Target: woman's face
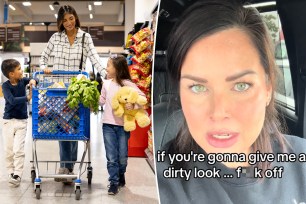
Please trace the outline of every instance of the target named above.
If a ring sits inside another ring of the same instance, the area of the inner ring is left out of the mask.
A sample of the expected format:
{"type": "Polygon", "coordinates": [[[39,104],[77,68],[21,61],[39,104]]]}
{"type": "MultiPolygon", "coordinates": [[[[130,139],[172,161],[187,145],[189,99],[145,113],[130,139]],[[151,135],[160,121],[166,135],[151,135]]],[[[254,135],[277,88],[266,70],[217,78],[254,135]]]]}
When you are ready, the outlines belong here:
{"type": "Polygon", "coordinates": [[[180,92],[182,107],[190,132],[195,141],[208,153],[249,153],[251,145],[253,144],[259,135],[264,123],[266,105],[269,103],[271,94],[271,87],[267,81],[265,72],[260,62],[259,55],[246,33],[238,29],[233,28],[218,32],[212,35],[199,40],[190,48],[182,65],[180,85],[180,92]]]}
{"type": "Polygon", "coordinates": [[[113,63],[111,59],[109,59],[107,63],[106,72],[107,70],[107,77],[108,79],[115,78],[116,74],[116,71],[114,65],[113,67],[113,63]]]}
{"type": "Polygon", "coordinates": [[[75,16],[72,14],[67,13],[64,15],[63,24],[63,25],[66,31],[71,31],[75,28],[76,22],[75,16]]]}

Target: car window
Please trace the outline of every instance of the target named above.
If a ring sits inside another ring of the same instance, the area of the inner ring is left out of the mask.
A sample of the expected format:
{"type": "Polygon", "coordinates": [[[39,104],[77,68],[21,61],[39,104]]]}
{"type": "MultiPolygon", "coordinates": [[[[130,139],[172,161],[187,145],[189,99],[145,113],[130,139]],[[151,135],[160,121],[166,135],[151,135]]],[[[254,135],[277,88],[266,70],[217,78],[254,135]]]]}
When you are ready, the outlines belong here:
{"type": "Polygon", "coordinates": [[[261,13],[261,15],[266,24],[268,29],[270,32],[273,42],[275,50],[275,62],[279,69],[280,76],[278,78],[279,80],[277,84],[277,89],[275,94],[277,103],[285,107],[294,111],[295,107],[293,91],[291,73],[290,68],[290,64],[287,53],[286,44],[284,37],[280,20],[277,11],[272,11],[270,12],[261,13]]]}
{"type": "Polygon", "coordinates": [[[279,41],[281,42],[276,43],[275,48],[275,58],[278,59],[288,59],[286,46],[284,41],[279,41]]]}

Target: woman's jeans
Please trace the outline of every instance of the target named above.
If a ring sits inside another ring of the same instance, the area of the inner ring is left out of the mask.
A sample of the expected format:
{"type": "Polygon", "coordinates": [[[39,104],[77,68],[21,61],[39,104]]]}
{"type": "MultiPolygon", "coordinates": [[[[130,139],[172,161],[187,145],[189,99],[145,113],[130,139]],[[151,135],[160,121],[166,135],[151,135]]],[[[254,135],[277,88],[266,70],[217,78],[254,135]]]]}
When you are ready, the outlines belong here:
{"type": "Polygon", "coordinates": [[[128,155],[128,140],[130,136],[129,132],[124,131],[123,126],[120,126],[108,124],[103,124],[102,128],[103,132],[104,141],[107,161],[107,167],[109,175],[109,182],[112,184],[118,185],[119,183],[119,175],[123,175],[126,171],[128,155]]]}
{"type": "MultiPolygon", "coordinates": [[[[59,141],[60,155],[60,161],[77,161],[78,141],[59,141]]],[[[60,163],[60,167],[63,168],[67,168],[73,171],[74,163],[60,163]]]]}

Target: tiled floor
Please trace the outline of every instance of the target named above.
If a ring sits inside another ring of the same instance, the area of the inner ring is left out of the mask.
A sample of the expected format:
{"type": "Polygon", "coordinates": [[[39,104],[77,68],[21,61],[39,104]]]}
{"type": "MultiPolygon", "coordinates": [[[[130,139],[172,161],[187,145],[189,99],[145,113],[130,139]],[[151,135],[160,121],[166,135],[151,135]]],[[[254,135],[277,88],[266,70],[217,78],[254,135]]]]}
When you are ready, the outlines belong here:
{"type": "MultiPolygon", "coordinates": [[[[103,139],[101,131],[101,125],[100,121],[101,115],[91,115],[91,158],[93,169],[93,174],[92,185],[88,187],[86,176],[86,172],[82,175],[81,198],[79,201],[75,201],[74,185],[65,185],[61,183],[55,182],[50,178],[42,178],[42,191],[40,200],[36,199],[30,174],[31,170],[32,150],[31,123],[31,118],[29,118],[27,137],[26,138],[25,151],[26,155],[24,171],[20,187],[16,188],[9,187],[7,180],[7,175],[4,163],[3,140],[4,135],[1,135],[2,120],[4,100],[0,97],[0,175],[0,203],[4,204],[19,203],[25,203],[29,204],[36,203],[99,203],[113,204],[122,203],[158,203],[155,175],[144,158],[138,158],[130,157],[128,160],[128,166],[126,176],[127,185],[115,196],[111,196],[107,194],[108,177],[103,139]]],[[[46,160],[48,161],[59,160],[58,149],[58,141],[47,141],[39,140],[37,144],[38,160],[42,161],[46,160]]],[[[41,162],[39,166],[40,173],[54,173],[56,168],[54,164],[49,164],[47,169],[47,164],[41,162]]],[[[83,149],[83,142],[79,142],[79,151],[78,159],[80,159],[83,149]]]]}

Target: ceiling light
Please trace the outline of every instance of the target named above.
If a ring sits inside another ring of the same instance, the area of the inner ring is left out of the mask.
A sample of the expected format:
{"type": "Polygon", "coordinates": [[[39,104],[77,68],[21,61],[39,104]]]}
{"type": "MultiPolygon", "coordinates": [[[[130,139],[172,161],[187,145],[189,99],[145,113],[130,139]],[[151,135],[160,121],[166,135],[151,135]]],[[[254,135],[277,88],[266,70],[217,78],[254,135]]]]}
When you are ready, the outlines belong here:
{"type": "Polygon", "coordinates": [[[44,25],[44,23],[41,23],[41,25],[44,25]]]}
{"type": "Polygon", "coordinates": [[[50,4],[49,6],[52,11],[54,10],[54,7],[50,4]]]}
{"type": "Polygon", "coordinates": [[[89,11],[93,10],[92,9],[92,5],[90,3],[88,6],[89,11]]]}
{"type": "Polygon", "coordinates": [[[58,14],[54,14],[55,18],[57,19],[58,18],[58,14]]]}
{"type": "Polygon", "coordinates": [[[29,25],[32,25],[32,22],[30,22],[29,25]]]}
{"type": "Polygon", "coordinates": [[[26,1],[22,3],[24,6],[31,6],[31,2],[27,1],[26,1]]]}
{"type": "Polygon", "coordinates": [[[259,7],[263,7],[276,5],[276,2],[274,1],[270,1],[272,2],[259,3],[247,5],[243,6],[246,8],[251,7],[257,7],[255,8],[259,7]]]}
{"type": "Polygon", "coordinates": [[[101,6],[102,5],[102,1],[95,1],[94,4],[96,6],[101,6]]]}
{"type": "Polygon", "coordinates": [[[89,14],[90,19],[93,19],[93,14],[89,14]]]}
{"type": "Polygon", "coordinates": [[[9,7],[13,10],[15,11],[16,10],[14,6],[10,4],[9,7]]]}

